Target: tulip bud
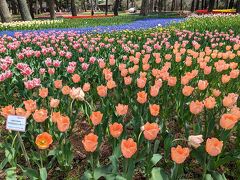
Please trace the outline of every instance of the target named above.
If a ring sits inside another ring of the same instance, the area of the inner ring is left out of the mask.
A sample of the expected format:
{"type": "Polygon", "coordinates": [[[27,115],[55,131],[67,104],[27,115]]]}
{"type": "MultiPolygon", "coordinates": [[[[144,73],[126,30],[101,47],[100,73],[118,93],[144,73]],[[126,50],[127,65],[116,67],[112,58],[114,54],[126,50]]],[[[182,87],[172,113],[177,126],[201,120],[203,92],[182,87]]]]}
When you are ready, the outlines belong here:
{"type": "Polygon", "coordinates": [[[188,137],[188,142],[189,146],[191,146],[195,148],[198,148],[204,140],[203,141],[203,136],[201,135],[192,135],[188,137]]]}
{"type": "Polygon", "coordinates": [[[76,99],[82,101],[84,101],[85,94],[81,88],[80,87],[76,88],[73,87],[71,91],[70,92],[70,96],[72,99],[76,99]]]}

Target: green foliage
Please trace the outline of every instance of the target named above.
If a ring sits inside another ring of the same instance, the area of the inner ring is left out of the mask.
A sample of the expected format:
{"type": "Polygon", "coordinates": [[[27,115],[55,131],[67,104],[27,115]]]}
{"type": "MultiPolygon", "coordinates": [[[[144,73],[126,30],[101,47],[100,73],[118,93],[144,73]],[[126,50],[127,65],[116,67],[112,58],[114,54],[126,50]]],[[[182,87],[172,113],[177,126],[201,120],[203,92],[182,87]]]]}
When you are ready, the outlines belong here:
{"type": "Polygon", "coordinates": [[[187,18],[187,20],[181,23],[175,24],[173,24],[172,28],[176,29],[185,30],[195,31],[197,30],[201,32],[212,31],[213,31],[217,30],[221,32],[225,32],[231,30],[231,29],[234,30],[235,33],[239,34],[240,32],[240,15],[222,16],[224,15],[214,15],[216,16],[193,17],[187,18]]]}

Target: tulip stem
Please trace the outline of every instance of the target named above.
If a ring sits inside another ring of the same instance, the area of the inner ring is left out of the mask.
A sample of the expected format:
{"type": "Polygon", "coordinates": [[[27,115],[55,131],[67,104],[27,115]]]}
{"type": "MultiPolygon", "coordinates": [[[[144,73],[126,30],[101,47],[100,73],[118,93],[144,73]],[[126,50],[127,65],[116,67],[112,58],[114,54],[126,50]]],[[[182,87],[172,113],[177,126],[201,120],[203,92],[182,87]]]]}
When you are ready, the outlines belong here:
{"type": "Polygon", "coordinates": [[[70,107],[70,108],[71,117],[73,112],[72,111],[72,107],[74,102],[74,98],[71,102],[70,107]]]}
{"type": "Polygon", "coordinates": [[[24,156],[27,164],[30,169],[31,167],[31,166],[28,155],[27,154],[23,141],[19,132],[17,132],[17,137],[18,135],[20,145],[24,156]]]}
{"type": "Polygon", "coordinates": [[[179,165],[175,163],[174,162],[174,166],[172,170],[171,177],[172,180],[178,179],[178,174],[179,176],[178,172],[179,174],[178,170],[179,172],[179,166],[181,165],[179,165]]]}
{"type": "Polygon", "coordinates": [[[94,169],[95,171],[94,164],[94,160],[93,153],[91,153],[90,157],[91,155],[90,159],[90,163],[92,168],[92,174],[94,178],[94,169]]]}
{"type": "Polygon", "coordinates": [[[43,167],[42,154],[40,150],[40,154],[39,152],[40,156],[41,169],[42,167],[43,169],[43,167]]]}
{"type": "Polygon", "coordinates": [[[12,144],[12,149],[14,145],[17,137],[18,137],[17,133],[13,139],[12,144]]]}
{"type": "Polygon", "coordinates": [[[139,145],[140,138],[143,131],[141,131],[138,137],[138,141],[137,141],[139,145]]]}
{"type": "Polygon", "coordinates": [[[92,112],[92,108],[90,104],[85,100],[84,101],[89,107],[92,112]]]}
{"type": "Polygon", "coordinates": [[[146,174],[149,179],[151,168],[150,163],[151,165],[151,156],[152,158],[151,149],[151,144],[149,140],[147,143],[147,156],[146,160],[147,158],[147,163],[145,169],[146,167],[146,174]]]}
{"type": "Polygon", "coordinates": [[[125,165],[124,169],[126,177],[127,177],[128,171],[128,159],[125,159],[125,165]]]}
{"type": "Polygon", "coordinates": [[[181,138],[179,138],[174,140],[171,142],[182,141],[188,142],[188,140],[181,138]]]}
{"type": "Polygon", "coordinates": [[[203,176],[203,180],[204,180],[206,175],[207,169],[207,163],[206,162],[207,158],[207,154],[205,153],[204,159],[204,163],[203,176]]]}

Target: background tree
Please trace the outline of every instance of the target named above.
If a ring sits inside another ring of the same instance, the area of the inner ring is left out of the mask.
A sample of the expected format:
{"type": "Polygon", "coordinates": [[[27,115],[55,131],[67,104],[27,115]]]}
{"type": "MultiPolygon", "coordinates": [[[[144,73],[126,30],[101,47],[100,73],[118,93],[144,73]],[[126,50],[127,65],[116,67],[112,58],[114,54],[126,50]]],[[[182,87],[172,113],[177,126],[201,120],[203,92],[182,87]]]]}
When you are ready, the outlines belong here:
{"type": "Polygon", "coordinates": [[[207,9],[208,5],[208,0],[204,0],[204,9],[207,9]]]}
{"type": "Polygon", "coordinates": [[[171,9],[171,11],[174,11],[175,9],[175,4],[176,4],[175,0],[172,0],[171,9]]]}
{"type": "Polygon", "coordinates": [[[239,13],[240,13],[240,0],[237,0],[236,5],[236,12],[239,13]]]}
{"type": "Polygon", "coordinates": [[[85,0],[82,0],[82,5],[81,5],[83,8],[86,13],[87,11],[86,4],[85,0]]]}
{"type": "Polygon", "coordinates": [[[0,14],[2,22],[11,22],[12,19],[11,18],[10,12],[8,6],[7,2],[5,1],[7,0],[0,0],[0,14]]]}
{"type": "Polygon", "coordinates": [[[76,7],[75,0],[71,0],[71,8],[72,16],[77,16],[77,11],[76,7]]]}
{"type": "Polygon", "coordinates": [[[48,5],[50,14],[50,18],[53,19],[57,18],[56,17],[55,8],[55,1],[53,0],[47,0],[48,5]]]}
{"type": "Polygon", "coordinates": [[[11,0],[10,3],[11,1],[12,13],[13,15],[17,15],[18,13],[18,5],[17,0],[11,0]]]}
{"type": "Polygon", "coordinates": [[[214,8],[215,0],[210,0],[209,2],[209,6],[208,11],[211,12],[212,12],[213,8],[214,8]]]}
{"type": "Polygon", "coordinates": [[[108,0],[106,0],[105,4],[106,2],[105,7],[105,14],[107,17],[108,11],[108,0]]]}
{"type": "Polygon", "coordinates": [[[116,0],[114,4],[113,11],[114,12],[114,16],[118,16],[118,10],[120,2],[120,0],[116,0]]]}
{"type": "Polygon", "coordinates": [[[195,0],[192,0],[191,7],[191,12],[193,12],[195,8],[195,0]]]}
{"type": "Polygon", "coordinates": [[[43,0],[38,0],[40,8],[40,13],[43,13],[43,0]]]}
{"type": "Polygon", "coordinates": [[[230,0],[229,5],[229,7],[227,8],[232,9],[234,5],[234,0],[230,0]]]}
{"type": "Polygon", "coordinates": [[[34,6],[33,0],[29,0],[26,2],[28,2],[30,13],[33,20],[34,18],[34,12],[35,14],[34,9],[33,4],[34,6]]]}
{"type": "Polygon", "coordinates": [[[140,15],[144,16],[148,15],[147,14],[148,0],[142,0],[141,8],[140,13],[140,15]]]}
{"type": "Polygon", "coordinates": [[[183,10],[183,0],[180,0],[180,10],[183,10]]]}
{"type": "Polygon", "coordinates": [[[94,15],[93,6],[93,0],[91,0],[91,15],[93,16],[94,15]]]}
{"type": "Polygon", "coordinates": [[[225,9],[228,9],[229,0],[225,0],[225,9]]]}
{"type": "Polygon", "coordinates": [[[149,5],[148,9],[149,13],[152,13],[153,12],[154,4],[154,0],[149,0],[149,5]]]}
{"type": "Polygon", "coordinates": [[[218,9],[219,1],[220,0],[216,0],[216,9],[218,9]]]}
{"type": "Polygon", "coordinates": [[[158,12],[161,12],[163,7],[163,0],[158,0],[158,12]]]}
{"type": "Polygon", "coordinates": [[[200,0],[196,0],[196,5],[195,10],[198,10],[199,8],[200,0]]]}
{"type": "Polygon", "coordinates": [[[205,1],[203,0],[201,2],[201,9],[204,9],[204,5],[205,1]]]}
{"type": "Polygon", "coordinates": [[[21,16],[23,21],[31,21],[32,19],[28,6],[26,0],[18,0],[18,5],[21,16]]]}
{"type": "Polygon", "coordinates": [[[163,0],[164,3],[163,8],[164,6],[164,11],[168,10],[167,9],[167,4],[166,0],[163,0]]]}

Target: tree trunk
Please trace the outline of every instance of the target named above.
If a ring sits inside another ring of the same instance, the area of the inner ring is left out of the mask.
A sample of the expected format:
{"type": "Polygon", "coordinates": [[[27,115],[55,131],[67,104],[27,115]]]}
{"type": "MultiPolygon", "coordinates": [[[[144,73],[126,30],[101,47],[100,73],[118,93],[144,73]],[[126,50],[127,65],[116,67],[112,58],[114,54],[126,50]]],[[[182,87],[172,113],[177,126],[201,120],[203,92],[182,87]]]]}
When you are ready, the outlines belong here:
{"type": "Polygon", "coordinates": [[[13,15],[17,15],[18,13],[17,1],[16,0],[12,0],[11,2],[12,8],[12,13],[13,15]]]}
{"type": "Polygon", "coordinates": [[[95,0],[95,9],[97,12],[98,8],[98,0],[95,0]]]}
{"type": "Polygon", "coordinates": [[[77,16],[77,11],[76,7],[75,0],[71,0],[71,8],[72,16],[77,16]]]}
{"type": "Polygon", "coordinates": [[[147,12],[148,0],[142,0],[141,8],[140,13],[140,15],[145,16],[147,15],[147,12]]]}
{"type": "Polygon", "coordinates": [[[151,14],[153,12],[154,4],[153,0],[150,0],[149,7],[149,9],[148,9],[151,14]]]}
{"type": "Polygon", "coordinates": [[[162,0],[158,0],[158,12],[161,12],[162,10],[163,1],[162,0]]]}
{"type": "Polygon", "coordinates": [[[106,0],[105,10],[105,14],[107,17],[108,11],[108,0],[106,0]]]}
{"type": "Polygon", "coordinates": [[[196,10],[200,9],[199,8],[200,0],[197,0],[196,3],[195,11],[196,10]]]}
{"type": "Polygon", "coordinates": [[[174,11],[175,9],[175,0],[172,0],[171,9],[171,11],[174,11]]]}
{"type": "Polygon", "coordinates": [[[59,12],[60,7],[59,4],[58,0],[54,1],[55,3],[55,8],[56,12],[59,12]]]}
{"type": "Polygon", "coordinates": [[[67,8],[69,8],[69,0],[67,0],[66,3],[67,8]]]}
{"type": "Polygon", "coordinates": [[[40,8],[40,13],[44,13],[43,12],[42,0],[38,0],[40,8]]]}
{"type": "Polygon", "coordinates": [[[32,19],[28,6],[26,0],[18,0],[19,10],[23,21],[31,21],[32,19]]]}
{"type": "Polygon", "coordinates": [[[215,0],[210,0],[209,3],[209,5],[208,12],[212,12],[213,8],[214,8],[215,0]]]}
{"type": "Polygon", "coordinates": [[[85,0],[83,0],[83,7],[85,12],[87,12],[86,5],[86,4],[85,0]]]}
{"type": "Polygon", "coordinates": [[[236,12],[239,13],[240,13],[240,0],[237,0],[236,5],[236,12]]]}
{"type": "Polygon", "coordinates": [[[129,0],[127,0],[127,2],[126,7],[128,11],[129,8],[129,0]]]}
{"type": "Polygon", "coordinates": [[[122,0],[119,0],[118,10],[122,10],[123,9],[122,6],[122,0]]]}
{"type": "Polygon", "coordinates": [[[33,20],[34,18],[34,13],[33,4],[33,0],[28,0],[28,2],[30,13],[33,20]]]}
{"type": "Polygon", "coordinates": [[[0,14],[2,22],[11,22],[12,21],[9,9],[8,10],[8,5],[6,1],[7,0],[0,0],[0,14]]]}
{"type": "Polygon", "coordinates": [[[59,3],[59,9],[62,13],[62,6],[63,8],[62,4],[62,0],[60,0],[59,3]]]}
{"type": "Polygon", "coordinates": [[[208,0],[205,0],[204,9],[207,9],[208,5],[208,0]]]}
{"type": "Polygon", "coordinates": [[[227,0],[225,0],[225,9],[228,9],[228,5],[229,1],[227,0]]]}
{"type": "Polygon", "coordinates": [[[154,2],[154,11],[156,14],[157,11],[158,1],[156,0],[154,2]]]}
{"type": "Polygon", "coordinates": [[[48,0],[48,4],[49,8],[50,16],[51,19],[55,19],[56,17],[55,8],[55,4],[54,0],[48,0]]]}
{"type": "Polygon", "coordinates": [[[234,5],[234,0],[230,0],[229,7],[229,9],[232,9],[234,5]]]}
{"type": "Polygon", "coordinates": [[[118,16],[118,14],[119,2],[121,1],[117,0],[116,0],[114,4],[113,10],[114,14],[114,16],[118,16]]]}
{"type": "Polygon", "coordinates": [[[191,12],[193,12],[195,8],[195,0],[192,0],[191,7],[191,12]]]}
{"type": "Polygon", "coordinates": [[[91,16],[95,15],[94,14],[93,5],[93,0],[91,0],[91,16]]]}
{"type": "Polygon", "coordinates": [[[204,9],[204,0],[202,0],[201,7],[201,9],[204,9]]]}
{"type": "Polygon", "coordinates": [[[180,10],[183,10],[183,0],[180,0],[180,10]]]}
{"type": "Polygon", "coordinates": [[[219,1],[220,0],[216,0],[216,9],[218,9],[219,1]]]}

